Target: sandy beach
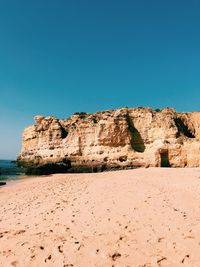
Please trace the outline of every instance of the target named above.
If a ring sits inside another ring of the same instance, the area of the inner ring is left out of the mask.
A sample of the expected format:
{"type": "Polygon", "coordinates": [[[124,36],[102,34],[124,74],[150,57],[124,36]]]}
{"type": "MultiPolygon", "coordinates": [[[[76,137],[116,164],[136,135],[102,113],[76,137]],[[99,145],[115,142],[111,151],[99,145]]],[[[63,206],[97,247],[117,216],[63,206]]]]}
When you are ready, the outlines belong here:
{"type": "Polygon", "coordinates": [[[200,267],[200,169],[180,169],[150,168],[122,171],[85,174],[59,174],[48,176],[25,179],[14,185],[0,188],[0,267],[14,266],[25,267],[37,267],[41,266],[58,267],[146,267],[162,266],[175,267],[181,266],[200,267]]]}

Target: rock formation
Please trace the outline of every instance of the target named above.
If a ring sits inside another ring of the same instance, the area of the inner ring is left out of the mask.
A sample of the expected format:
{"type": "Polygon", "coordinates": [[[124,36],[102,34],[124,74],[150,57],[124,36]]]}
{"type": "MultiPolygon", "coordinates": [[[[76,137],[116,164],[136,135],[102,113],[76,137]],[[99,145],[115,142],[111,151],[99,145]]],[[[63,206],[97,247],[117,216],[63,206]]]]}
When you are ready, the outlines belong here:
{"type": "Polygon", "coordinates": [[[66,164],[68,171],[80,171],[87,170],[95,171],[116,168],[124,168],[145,167],[152,166],[157,167],[161,166],[172,167],[196,167],[200,166],[200,112],[184,113],[178,113],[174,109],[168,108],[160,110],[154,110],[150,108],[123,108],[115,110],[109,110],[93,114],[81,113],[76,113],[67,119],[61,120],[53,117],[35,116],[35,125],[29,127],[24,130],[23,137],[22,150],[18,158],[18,162],[22,165],[27,166],[40,166],[46,164],[66,164]]]}

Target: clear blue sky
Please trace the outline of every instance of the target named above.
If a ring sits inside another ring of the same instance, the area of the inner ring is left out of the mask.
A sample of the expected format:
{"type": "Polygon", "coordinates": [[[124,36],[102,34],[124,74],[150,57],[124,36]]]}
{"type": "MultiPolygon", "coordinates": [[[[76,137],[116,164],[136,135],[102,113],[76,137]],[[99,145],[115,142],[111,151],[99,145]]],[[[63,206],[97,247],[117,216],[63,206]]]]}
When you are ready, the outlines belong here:
{"type": "Polygon", "coordinates": [[[33,123],[32,117],[37,114],[46,115],[52,115],[64,118],[77,111],[94,112],[98,110],[109,109],[126,106],[132,107],[139,106],[149,106],[155,108],[161,108],[167,106],[175,107],[179,111],[200,110],[200,0],[194,0],[103,0],[99,1],[91,0],[0,0],[0,128],[0,158],[15,158],[20,149],[21,141],[21,135],[23,128],[33,123]]]}

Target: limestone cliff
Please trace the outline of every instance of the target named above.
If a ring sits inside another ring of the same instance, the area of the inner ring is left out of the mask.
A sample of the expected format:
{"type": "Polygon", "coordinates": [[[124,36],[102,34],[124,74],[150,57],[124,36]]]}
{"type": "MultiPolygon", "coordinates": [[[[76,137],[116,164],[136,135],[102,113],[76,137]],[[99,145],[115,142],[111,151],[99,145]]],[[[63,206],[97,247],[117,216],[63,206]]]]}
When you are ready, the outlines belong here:
{"type": "Polygon", "coordinates": [[[94,171],[99,169],[120,168],[147,166],[195,167],[200,166],[200,112],[184,113],[178,113],[173,109],[154,110],[150,108],[123,108],[115,110],[109,110],[93,114],[79,113],[73,115],[67,119],[61,120],[53,117],[35,116],[35,125],[29,127],[24,130],[23,137],[22,150],[17,160],[23,165],[32,165],[52,163],[70,162],[71,170],[81,170],[81,168],[89,168],[94,171]]]}

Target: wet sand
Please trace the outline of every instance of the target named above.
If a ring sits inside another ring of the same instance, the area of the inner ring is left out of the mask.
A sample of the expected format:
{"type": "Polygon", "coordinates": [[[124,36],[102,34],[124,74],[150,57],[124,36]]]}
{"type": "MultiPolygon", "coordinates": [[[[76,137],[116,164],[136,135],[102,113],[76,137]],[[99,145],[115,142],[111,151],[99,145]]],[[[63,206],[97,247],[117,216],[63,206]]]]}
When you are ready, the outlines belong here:
{"type": "Polygon", "coordinates": [[[123,171],[83,174],[58,174],[50,176],[25,179],[12,186],[0,187],[0,267],[14,266],[24,267],[37,267],[41,266],[58,267],[149,267],[160,266],[177,267],[181,266],[200,267],[200,169],[169,169],[149,168],[123,171]]]}

